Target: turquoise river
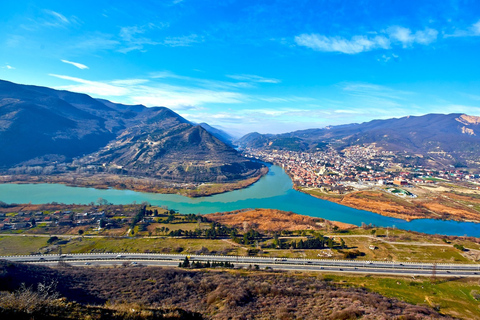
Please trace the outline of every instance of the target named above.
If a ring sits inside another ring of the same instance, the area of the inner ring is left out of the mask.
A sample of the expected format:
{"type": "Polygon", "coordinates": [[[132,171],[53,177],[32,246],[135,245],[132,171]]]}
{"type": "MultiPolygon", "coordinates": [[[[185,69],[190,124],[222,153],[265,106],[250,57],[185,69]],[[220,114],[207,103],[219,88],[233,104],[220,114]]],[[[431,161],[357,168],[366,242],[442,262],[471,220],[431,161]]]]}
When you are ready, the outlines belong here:
{"type": "Polygon", "coordinates": [[[0,184],[0,200],[9,203],[30,203],[38,204],[52,202],[86,204],[101,198],[115,204],[128,204],[135,201],[139,203],[145,201],[155,205],[167,206],[182,213],[197,213],[202,214],[250,208],[268,208],[294,212],[300,214],[358,225],[363,223],[386,227],[393,227],[432,234],[461,235],[480,237],[480,224],[476,223],[435,220],[429,219],[420,219],[409,222],[403,220],[386,217],[370,212],[351,208],[313,197],[295,190],[289,177],[279,166],[271,165],[269,173],[248,188],[202,198],[190,198],[178,195],[146,193],[113,189],[103,190],[79,187],[69,187],[59,184],[0,184]]]}

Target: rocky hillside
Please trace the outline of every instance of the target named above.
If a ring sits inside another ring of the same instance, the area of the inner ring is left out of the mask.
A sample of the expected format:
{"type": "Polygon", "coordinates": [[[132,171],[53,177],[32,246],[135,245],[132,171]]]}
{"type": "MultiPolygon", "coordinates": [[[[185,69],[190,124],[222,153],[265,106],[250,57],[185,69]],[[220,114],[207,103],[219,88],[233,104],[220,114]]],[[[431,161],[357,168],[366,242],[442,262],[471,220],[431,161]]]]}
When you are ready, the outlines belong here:
{"type": "Polygon", "coordinates": [[[376,143],[376,145],[387,150],[398,151],[405,151],[423,156],[427,159],[432,159],[444,165],[451,164],[458,164],[479,167],[480,163],[478,159],[480,155],[480,117],[471,116],[463,114],[429,114],[422,116],[412,116],[383,120],[376,120],[359,124],[352,124],[305,130],[276,135],[264,135],[256,133],[249,134],[239,139],[238,144],[245,147],[291,150],[295,151],[322,150],[328,144],[340,149],[349,146],[376,143]]]}
{"type": "Polygon", "coordinates": [[[248,178],[259,174],[262,165],[243,158],[237,151],[214,136],[200,126],[196,126],[169,109],[161,107],[149,108],[141,105],[129,106],[92,98],[88,95],[56,90],[43,87],[20,85],[5,81],[0,81],[0,169],[7,170],[14,167],[17,173],[34,169],[42,173],[47,166],[52,172],[102,172],[160,178],[178,182],[228,181],[248,178]]]}

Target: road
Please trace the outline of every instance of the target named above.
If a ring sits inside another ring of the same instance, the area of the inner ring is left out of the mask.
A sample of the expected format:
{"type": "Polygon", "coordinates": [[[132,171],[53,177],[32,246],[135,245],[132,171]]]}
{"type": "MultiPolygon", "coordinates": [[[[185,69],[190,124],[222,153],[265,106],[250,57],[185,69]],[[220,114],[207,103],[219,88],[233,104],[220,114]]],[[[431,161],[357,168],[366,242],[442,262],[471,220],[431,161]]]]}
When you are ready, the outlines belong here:
{"type": "MultiPolygon", "coordinates": [[[[297,259],[271,258],[236,256],[190,255],[188,259],[198,261],[228,261],[239,267],[246,267],[258,265],[260,269],[271,268],[275,270],[286,270],[332,272],[340,272],[366,274],[403,275],[408,276],[431,276],[434,272],[436,276],[449,277],[480,277],[480,264],[442,264],[420,263],[369,261],[331,260],[309,259],[297,259]]],[[[87,254],[41,255],[5,256],[0,258],[11,261],[47,265],[56,265],[62,261],[75,266],[107,266],[127,264],[133,266],[145,265],[152,266],[178,266],[179,262],[184,260],[185,255],[175,254],[116,253],[91,253],[87,254]]]]}

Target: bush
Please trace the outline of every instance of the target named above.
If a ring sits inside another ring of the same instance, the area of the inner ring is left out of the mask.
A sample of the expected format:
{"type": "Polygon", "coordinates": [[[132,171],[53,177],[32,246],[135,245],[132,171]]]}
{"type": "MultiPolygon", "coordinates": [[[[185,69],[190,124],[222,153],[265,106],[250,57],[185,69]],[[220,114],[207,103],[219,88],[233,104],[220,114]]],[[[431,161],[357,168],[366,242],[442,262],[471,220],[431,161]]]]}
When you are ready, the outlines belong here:
{"type": "Polygon", "coordinates": [[[60,239],[56,236],[52,236],[54,237],[50,237],[47,241],[48,244],[51,244],[56,242],[60,239]]]}

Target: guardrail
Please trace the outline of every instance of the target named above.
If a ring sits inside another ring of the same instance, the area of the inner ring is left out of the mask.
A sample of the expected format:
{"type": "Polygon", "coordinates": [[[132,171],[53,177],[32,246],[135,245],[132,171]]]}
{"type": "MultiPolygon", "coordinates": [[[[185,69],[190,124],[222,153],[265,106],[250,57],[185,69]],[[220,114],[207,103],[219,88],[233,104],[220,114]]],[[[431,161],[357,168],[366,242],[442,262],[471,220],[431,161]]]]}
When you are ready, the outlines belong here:
{"type": "Polygon", "coordinates": [[[57,254],[29,255],[7,256],[0,256],[0,259],[11,260],[21,262],[32,262],[32,258],[39,258],[35,261],[46,258],[50,261],[67,261],[72,259],[81,260],[129,259],[135,260],[139,259],[150,260],[171,260],[176,259],[180,260],[187,256],[195,260],[215,260],[222,259],[230,262],[255,263],[270,262],[274,264],[307,264],[319,266],[367,267],[384,268],[411,269],[433,270],[435,265],[435,270],[452,270],[456,269],[478,271],[480,272],[480,264],[423,263],[411,262],[375,261],[344,260],[334,259],[312,259],[290,258],[255,257],[245,256],[204,255],[173,254],[155,253],[136,253],[119,252],[115,253],[90,253],[68,254],[61,256],[57,254]],[[172,257],[167,259],[164,257],[172,257]]]}

